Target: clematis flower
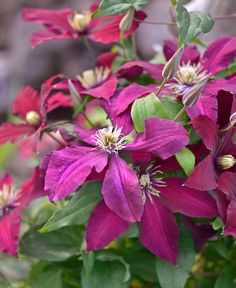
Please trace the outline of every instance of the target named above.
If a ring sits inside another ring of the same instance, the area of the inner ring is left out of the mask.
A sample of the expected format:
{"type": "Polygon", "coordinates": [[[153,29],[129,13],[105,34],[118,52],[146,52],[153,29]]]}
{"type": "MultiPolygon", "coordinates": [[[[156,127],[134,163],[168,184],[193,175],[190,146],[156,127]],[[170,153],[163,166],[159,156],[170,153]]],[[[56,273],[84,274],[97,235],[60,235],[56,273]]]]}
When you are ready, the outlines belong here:
{"type": "MultiPolygon", "coordinates": [[[[87,37],[94,41],[106,44],[119,41],[120,37],[120,33],[119,24],[123,17],[123,15],[108,16],[96,19],[92,19],[92,14],[98,7],[98,3],[91,6],[89,11],[85,13],[81,13],[71,9],[67,9],[55,11],[51,10],[35,9],[26,8],[23,12],[23,16],[24,20],[38,23],[43,25],[45,29],[34,32],[31,38],[31,43],[33,47],[45,42],[60,39],[78,39],[82,37],[87,37]]],[[[124,33],[125,38],[132,34],[137,29],[139,25],[146,17],[145,13],[139,10],[135,15],[131,28],[124,33]]]]}
{"type": "MultiPolygon", "coordinates": [[[[183,187],[183,179],[179,178],[163,178],[162,166],[156,161],[147,163],[143,154],[137,154],[134,163],[134,169],[143,197],[144,209],[139,226],[140,233],[139,237],[141,242],[149,251],[167,261],[176,264],[178,253],[178,227],[175,220],[174,213],[178,212],[191,217],[205,217],[210,218],[216,216],[218,212],[215,201],[207,192],[194,190],[187,187],[183,187]],[[137,161],[138,157],[142,162],[137,161]]],[[[105,247],[128,229],[130,224],[125,221],[111,210],[107,206],[103,200],[95,207],[90,217],[87,228],[86,237],[88,251],[100,249],[105,247]]]]}
{"type": "Polygon", "coordinates": [[[17,249],[19,238],[20,227],[21,215],[23,211],[30,202],[37,198],[45,195],[42,184],[39,179],[39,171],[40,170],[36,169],[31,179],[26,182],[22,185],[20,189],[16,189],[13,184],[13,178],[7,173],[3,175],[0,179],[0,250],[1,252],[9,254],[13,256],[17,256],[17,249]]]}
{"type": "Polygon", "coordinates": [[[22,139],[22,137],[27,136],[27,138],[20,142],[20,147],[25,151],[35,151],[41,133],[46,127],[46,115],[53,110],[61,106],[68,107],[66,106],[71,106],[71,99],[60,92],[53,95],[48,98],[48,95],[51,88],[46,84],[42,85],[41,96],[39,95],[37,91],[32,88],[27,86],[20,91],[17,95],[14,101],[13,100],[11,111],[13,115],[19,118],[20,123],[6,122],[0,126],[0,145],[5,143],[9,141],[15,143],[22,139]]]}
{"type": "Polygon", "coordinates": [[[233,126],[220,140],[219,133],[219,126],[206,116],[199,115],[190,122],[195,130],[201,137],[205,145],[210,152],[210,154],[196,166],[194,170],[185,183],[186,186],[194,188],[200,190],[208,190],[217,188],[218,184],[218,176],[222,173],[229,169],[235,170],[235,166],[236,162],[235,158],[236,156],[236,146],[233,141],[236,130],[233,126]]]}
{"type": "MultiPolygon", "coordinates": [[[[200,55],[196,48],[191,51],[190,49],[186,50],[181,60],[181,65],[173,83],[169,83],[169,88],[174,92],[176,96],[182,96],[188,92],[192,87],[200,82],[206,75],[213,77],[223,70],[226,69],[236,56],[236,38],[227,36],[226,37],[222,37],[213,42],[206,50],[201,58],[200,55]]],[[[187,112],[191,119],[199,115],[205,115],[216,122],[217,118],[217,100],[216,96],[219,91],[222,90],[236,93],[235,79],[210,79],[210,80],[206,85],[201,94],[200,98],[195,106],[188,109],[187,112]]],[[[169,40],[165,42],[164,49],[164,55],[168,61],[177,49],[177,42],[169,40]]]]}
{"type": "Polygon", "coordinates": [[[164,159],[173,155],[187,144],[188,140],[188,136],[184,128],[178,123],[168,120],[156,118],[150,118],[145,121],[145,132],[137,134],[133,141],[128,142],[127,134],[125,134],[125,124],[123,130],[113,122],[113,126],[100,129],[85,130],[77,126],[74,128],[81,140],[89,146],[75,145],[54,152],[47,157],[42,167],[45,175],[45,190],[48,194],[51,201],[55,201],[67,196],[73,192],[87,180],[94,172],[101,173],[105,168],[105,175],[102,189],[102,193],[107,206],[126,221],[131,222],[139,221],[142,215],[143,211],[142,193],[135,173],[131,167],[118,155],[122,153],[133,151],[145,151],[164,159]]]}

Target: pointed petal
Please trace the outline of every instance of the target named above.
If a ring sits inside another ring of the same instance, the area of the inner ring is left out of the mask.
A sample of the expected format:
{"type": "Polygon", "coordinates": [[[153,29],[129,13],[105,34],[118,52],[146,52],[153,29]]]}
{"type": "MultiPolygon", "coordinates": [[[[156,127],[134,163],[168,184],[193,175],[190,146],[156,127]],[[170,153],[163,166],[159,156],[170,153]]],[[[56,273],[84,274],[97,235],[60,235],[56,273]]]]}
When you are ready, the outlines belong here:
{"type": "Polygon", "coordinates": [[[218,186],[217,181],[217,176],[216,174],[214,165],[212,155],[210,154],[202,161],[196,166],[194,170],[190,175],[186,182],[184,184],[185,186],[202,191],[206,191],[209,190],[214,189],[218,186]]]}
{"type": "Polygon", "coordinates": [[[150,85],[144,86],[134,83],[133,83],[127,87],[123,88],[117,97],[114,104],[115,108],[114,108],[116,115],[118,115],[126,110],[135,100],[139,98],[147,95],[155,91],[156,89],[156,85],[150,85]]]}
{"type": "Polygon", "coordinates": [[[218,143],[218,125],[213,122],[212,120],[205,116],[199,115],[190,122],[191,123],[193,127],[202,139],[207,148],[211,151],[216,151],[216,150],[218,143]]]}
{"type": "Polygon", "coordinates": [[[232,62],[236,55],[236,37],[225,36],[227,37],[222,37],[213,42],[211,45],[209,45],[206,51],[203,56],[202,64],[203,66],[203,70],[207,70],[209,72],[213,74],[216,74],[221,71],[228,67],[228,65],[232,62]]]}
{"type": "Polygon", "coordinates": [[[103,183],[102,192],[106,205],[113,211],[122,218],[126,221],[131,222],[135,222],[140,220],[142,215],[143,209],[142,193],[139,184],[138,179],[134,171],[129,167],[127,163],[116,155],[112,155],[112,158],[103,183]]]}
{"type": "Polygon", "coordinates": [[[186,187],[182,186],[184,181],[180,178],[169,178],[165,179],[166,187],[160,187],[161,195],[161,199],[164,205],[170,210],[175,213],[180,213],[191,217],[195,217],[212,218],[218,216],[218,212],[215,200],[210,196],[207,191],[200,191],[186,187]]]}
{"type": "Polygon", "coordinates": [[[142,218],[139,225],[140,231],[140,240],[143,245],[149,250],[157,256],[161,258],[174,264],[176,264],[178,253],[178,235],[179,237],[178,228],[174,216],[171,212],[161,205],[157,197],[152,197],[152,203],[148,197],[147,197],[142,218]]]}
{"type": "Polygon", "coordinates": [[[111,69],[112,67],[113,62],[118,55],[118,53],[109,52],[105,52],[101,54],[97,57],[96,62],[96,66],[101,67],[101,66],[103,67],[107,67],[111,69]]]}
{"type": "Polygon", "coordinates": [[[125,232],[129,227],[130,223],[126,222],[111,210],[105,205],[104,201],[101,201],[95,208],[91,215],[87,226],[86,237],[87,247],[87,251],[91,251],[100,249],[104,248],[113,241],[125,232]]]}
{"type": "Polygon", "coordinates": [[[219,188],[219,189],[227,195],[227,199],[231,201],[234,200],[236,200],[236,173],[228,172],[223,172],[219,177],[219,182],[218,180],[219,188]]]}
{"type": "Polygon", "coordinates": [[[8,122],[3,124],[0,127],[0,145],[5,143],[9,141],[14,143],[18,140],[23,136],[33,133],[35,130],[36,129],[32,126],[21,124],[17,124],[8,122]]]}
{"type": "Polygon", "coordinates": [[[188,135],[186,131],[182,126],[182,125],[176,122],[169,120],[158,118],[150,118],[145,121],[145,132],[138,134],[135,140],[131,143],[126,145],[126,150],[135,151],[133,150],[139,151],[143,151],[148,152],[163,159],[167,159],[175,154],[188,144],[188,135]]]}
{"type": "Polygon", "coordinates": [[[109,79],[97,87],[81,91],[81,95],[82,94],[90,95],[97,98],[102,98],[106,100],[107,101],[109,101],[110,98],[115,92],[118,82],[117,78],[113,76],[112,75],[109,79]]]}
{"type": "Polygon", "coordinates": [[[17,255],[17,250],[19,238],[20,224],[20,217],[19,213],[14,213],[14,212],[4,216],[0,221],[0,250],[1,252],[9,254],[16,257],[17,255]]]}
{"type": "Polygon", "coordinates": [[[102,151],[97,151],[90,148],[81,147],[77,147],[68,147],[57,151],[51,154],[50,160],[48,166],[46,173],[45,182],[45,190],[49,195],[50,201],[55,201],[67,196],[73,192],[81,185],[86,181],[86,179],[94,168],[99,174],[105,167],[107,163],[108,154],[102,151]]]}
{"type": "Polygon", "coordinates": [[[26,114],[31,111],[40,112],[40,101],[38,92],[31,87],[30,86],[26,86],[17,94],[15,99],[12,104],[12,113],[16,116],[17,116],[23,120],[25,120],[26,114]]]}

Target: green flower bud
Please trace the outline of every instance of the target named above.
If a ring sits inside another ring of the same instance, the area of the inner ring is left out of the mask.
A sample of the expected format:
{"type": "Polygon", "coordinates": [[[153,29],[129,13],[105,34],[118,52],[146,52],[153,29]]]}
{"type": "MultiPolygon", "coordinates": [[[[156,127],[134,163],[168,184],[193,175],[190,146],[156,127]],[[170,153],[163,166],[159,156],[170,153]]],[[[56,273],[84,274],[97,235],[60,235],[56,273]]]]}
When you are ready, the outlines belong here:
{"type": "Polygon", "coordinates": [[[174,78],[179,69],[179,68],[181,57],[183,53],[184,48],[182,45],[169,60],[165,65],[163,69],[162,74],[163,78],[168,80],[174,78]]]}

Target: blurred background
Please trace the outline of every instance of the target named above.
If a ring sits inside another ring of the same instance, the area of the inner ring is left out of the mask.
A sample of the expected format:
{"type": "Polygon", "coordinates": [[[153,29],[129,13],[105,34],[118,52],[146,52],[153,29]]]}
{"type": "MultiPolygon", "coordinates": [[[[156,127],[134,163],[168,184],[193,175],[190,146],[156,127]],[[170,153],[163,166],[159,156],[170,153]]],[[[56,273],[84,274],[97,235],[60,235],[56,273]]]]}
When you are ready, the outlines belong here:
{"type": "MultiPolygon", "coordinates": [[[[68,40],[54,41],[50,43],[46,43],[34,49],[31,48],[29,40],[31,33],[40,27],[39,25],[30,23],[24,23],[21,16],[23,7],[30,7],[48,9],[55,9],[70,8],[85,12],[94,1],[88,0],[0,0],[0,107],[0,121],[4,121],[6,112],[10,102],[17,92],[24,84],[29,84],[38,89],[41,83],[46,79],[55,74],[59,73],[63,73],[71,77],[94,65],[93,61],[80,42],[81,41],[68,40]]],[[[160,49],[164,39],[170,38],[174,37],[174,31],[170,26],[162,25],[142,24],[137,33],[137,38],[139,50],[139,55],[144,59],[150,59],[156,50],[160,49]]],[[[208,10],[214,16],[221,16],[231,14],[236,11],[236,0],[192,0],[187,4],[189,10],[208,10]]],[[[150,4],[144,7],[148,17],[145,21],[164,22],[171,20],[170,0],[150,0],[150,4]]],[[[232,19],[218,20],[212,32],[207,35],[203,40],[208,41],[215,39],[219,35],[227,34],[234,35],[236,34],[235,26],[236,22],[236,18],[232,19]]],[[[109,48],[96,43],[92,43],[94,49],[98,54],[104,50],[109,48]]]]}

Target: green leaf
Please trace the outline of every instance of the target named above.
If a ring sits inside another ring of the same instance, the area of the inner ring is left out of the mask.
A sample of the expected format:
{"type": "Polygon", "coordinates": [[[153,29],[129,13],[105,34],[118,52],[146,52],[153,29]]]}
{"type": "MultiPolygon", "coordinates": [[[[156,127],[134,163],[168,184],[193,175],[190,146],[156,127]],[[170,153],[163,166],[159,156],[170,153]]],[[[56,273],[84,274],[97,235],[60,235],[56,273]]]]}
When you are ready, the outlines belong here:
{"type": "Polygon", "coordinates": [[[194,246],[193,240],[190,232],[182,222],[181,222],[179,226],[180,233],[179,244],[179,255],[176,266],[159,258],[157,259],[156,264],[156,270],[159,281],[162,288],[184,288],[185,284],[189,277],[189,273],[193,264],[195,255],[194,246]]]}
{"type": "Polygon", "coordinates": [[[36,282],[33,284],[32,288],[51,288],[53,287],[60,288],[64,287],[62,285],[62,275],[61,271],[49,271],[38,275],[36,282]]]}
{"type": "Polygon", "coordinates": [[[193,170],[195,166],[195,156],[189,149],[185,147],[181,151],[176,154],[176,158],[178,162],[183,169],[186,175],[189,176],[193,170]]]}
{"type": "Polygon", "coordinates": [[[41,233],[49,232],[63,227],[75,225],[80,225],[86,223],[92,211],[95,207],[101,197],[101,183],[95,182],[88,182],[77,192],[73,196],[67,205],[60,210],[55,212],[52,216],[47,222],[40,230],[41,233]]]}
{"type": "Polygon", "coordinates": [[[183,44],[187,36],[190,24],[190,16],[187,10],[183,5],[182,1],[178,1],[176,7],[176,15],[177,25],[179,29],[179,47],[183,44]]]}
{"type": "Polygon", "coordinates": [[[214,230],[218,230],[222,228],[224,225],[223,220],[222,222],[221,218],[217,217],[213,223],[213,226],[212,226],[214,230]]]}
{"type": "Polygon", "coordinates": [[[94,18],[104,17],[105,16],[109,16],[117,14],[124,13],[131,8],[135,9],[136,10],[140,10],[141,6],[146,4],[150,1],[148,0],[103,0],[98,8],[93,15],[94,18]]]}
{"type": "Polygon", "coordinates": [[[82,288],[89,288],[93,287],[100,288],[128,288],[129,286],[128,282],[124,282],[125,275],[126,273],[124,265],[118,261],[107,262],[97,261],[96,261],[92,271],[89,275],[88,277],[85,272],[83,268],[82,273],[82,288]]]}
{"type": "Polygon", "coordinates": [[[169,115],[167,111],[159,98],[153,93],[152,93],[147,96],[141,98],[134,101],[131,111],[131,116],[134,123],[135,128],[137,132],[142,132],[144,129],[145,123],[145,119],[152,117],[169,118],[169,115]]]}
{"type": "Polygon", "coordinates": [[[4,167],[10,157],[16,149],[16,144],[8,143],[1,145],[0,148],[0,170],[4,169],[4,167]]]}
{"type": "Polygon", "coordinates": [[[21,241],[20,250],[23,254],[39,259],[50,261],[62,261],[72,256],[77,254],[80,249],[83,239],[82,228],[78,226],[74,226],[72,227],[66,227],[56,231],[51,232],[44,234],[39,233],[36,228],[29,230],[23,237],[21,241]]]}
{"type": "Polygon", "coordinates": [[[236,279],[235,268],[233,267],[227,266],[223,268],[215,284],[214,288],[236,288],[236,279]]]}

